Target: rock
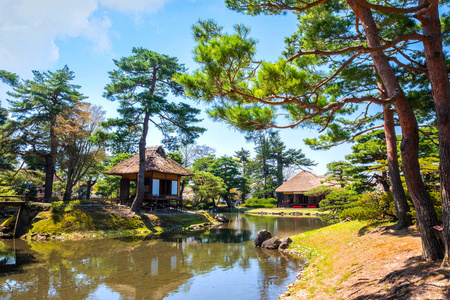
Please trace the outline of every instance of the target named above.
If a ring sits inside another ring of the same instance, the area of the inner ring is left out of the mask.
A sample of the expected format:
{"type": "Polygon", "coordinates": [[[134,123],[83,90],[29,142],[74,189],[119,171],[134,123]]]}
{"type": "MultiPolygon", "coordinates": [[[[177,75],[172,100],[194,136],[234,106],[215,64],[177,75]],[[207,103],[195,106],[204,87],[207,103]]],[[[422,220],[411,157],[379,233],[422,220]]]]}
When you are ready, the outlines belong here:
{"type": "Polygon", "coordinates": [[[289,245],[292,241],[289,237],[286,237],[281,243],[278,248],[278,250],[282,250],[287,249],[289,245]]]}
{"type": "Polygon", "coordinates": [[[219,222],[223,223],[227,223],[228,221],[228,219],[226,217],[222,216],[215,216],[214,219],[219,222]]]}
{"type": "Polygon", "coordinates": [[[189,225],[189,230],[196,231],[201,230],[203,229],[203,225],[201,224],[194,224],[190,226],[189,225]]]}
{"type": "Polygon", "coordinates": [[[272,236],[270,232],[265,229],[259,231],[258,232],[254,240],[254,243],[256,247],[262,247],[260,246],[264,243],[263,242],[271,238],[272,236]]]}
{"type": "Polygon", "coordinates": [[[261,246],[261,248],[272,249],[278,249],[281,243],[281,240],[276,236],[274,237],[264,241],[261,246]]]}

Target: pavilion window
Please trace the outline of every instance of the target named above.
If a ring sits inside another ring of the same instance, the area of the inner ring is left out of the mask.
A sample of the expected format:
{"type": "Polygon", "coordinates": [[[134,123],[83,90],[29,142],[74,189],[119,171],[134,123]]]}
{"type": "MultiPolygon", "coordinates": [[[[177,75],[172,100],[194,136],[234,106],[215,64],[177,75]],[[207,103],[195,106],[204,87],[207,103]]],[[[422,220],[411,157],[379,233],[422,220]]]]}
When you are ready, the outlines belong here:
{"type": "Polygon", "coordinates": [[[152,190],[152,195],[157,196],[161,195],[160,194],[160,180],[158,179],[153,179],[152,190]]]}
{"type": "Polygon", "coordinates": [[[177,195],[178,193],[178,181],[172,181],[171,190],[171,194],[173,195],[177,195]]]}

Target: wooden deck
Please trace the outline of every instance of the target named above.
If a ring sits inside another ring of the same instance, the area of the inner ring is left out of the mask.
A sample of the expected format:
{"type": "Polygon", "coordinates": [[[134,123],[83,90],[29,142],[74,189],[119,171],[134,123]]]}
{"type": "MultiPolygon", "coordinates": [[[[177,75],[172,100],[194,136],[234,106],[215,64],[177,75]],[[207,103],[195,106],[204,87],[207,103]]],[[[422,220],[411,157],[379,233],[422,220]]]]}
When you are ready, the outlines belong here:
{"type": "MultiPolygon", "coordinates": [[[[154,210],[169,208],[179,209],[182,210],[182,199],[176,196],[170,195],[162,195],[158,196],[147,197],[144,198],[142,207],[147,209],[154,210]]],[[[133,196],[127,199],[117,199],[120,204],[127,205],[131,205],[135,197],[133,196]]]]}

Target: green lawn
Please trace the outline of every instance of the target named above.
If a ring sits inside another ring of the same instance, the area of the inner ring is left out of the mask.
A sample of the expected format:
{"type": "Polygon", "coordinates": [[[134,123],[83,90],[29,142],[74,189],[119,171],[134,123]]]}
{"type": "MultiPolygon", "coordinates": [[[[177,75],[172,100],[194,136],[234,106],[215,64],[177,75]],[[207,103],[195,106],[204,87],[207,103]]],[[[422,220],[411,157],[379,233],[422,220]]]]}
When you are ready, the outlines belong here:
{"type": "Polygon", "coordinates": [[[300,212],[304,214],[307,213],[314,214],[319,212],[320,214],[324,213],[319,211],[317,208],[255,208],[257,209],[252,209],[247,211],[247,213],[256,214],[263,212],[264,213],[268,213],[270,214],[283,212],[287,214],[294,212],[300,212]]]}

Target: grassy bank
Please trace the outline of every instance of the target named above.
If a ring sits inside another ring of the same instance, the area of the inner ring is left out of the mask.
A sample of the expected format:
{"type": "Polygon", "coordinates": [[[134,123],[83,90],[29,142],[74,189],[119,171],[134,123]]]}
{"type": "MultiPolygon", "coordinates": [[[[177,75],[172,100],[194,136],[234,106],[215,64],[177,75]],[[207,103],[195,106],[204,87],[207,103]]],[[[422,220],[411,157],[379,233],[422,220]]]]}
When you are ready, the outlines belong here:
{"type": "Polygon", "coordinates": [[[409,299],[422,294],[425,299],[441,299],[448,291],[449,282],[447,273],[443,275],[439,273],[439,263],[429,263],[421,260],[421,243],[419,235],[415,229],[395,231],[379,224],[371,224],[362,222],[352,221],[337,224],[291,237],[293,241],[289,248],[310,259],[306,267],[298,276],[298,281],[288,287],[288,292],[281,298],[288,299],[388,299],[409,299]]]}
{"type": "Polygon", "coordinates": [[[127,208],[84,207],[79,207],[69,211],[53,212],[49,210],[39,212],[29,224],[27,232],[23,238],[30,240],[55,239],[68,239],[92,237],[113,236],[146,235],[157,235],[169,232],[179,232],[193,230],[199,230],[206,226],[213,224],[214,220],[206,213],[194,213],[159,214],[143,213],[137,215],[133,213],[127,208]]]}
{"type": "Polygon", "coordinates": [[[300,213],[303,215],[312,215],[321,214],[324,212],[319,212],[318,209],[312,208],[257,208],[255,209],[251,209],[246,211],[246,213],[253,214],[269,214],[278,215],[282,213],[287,216],[291,215],[295,213],[300,213]]]}

